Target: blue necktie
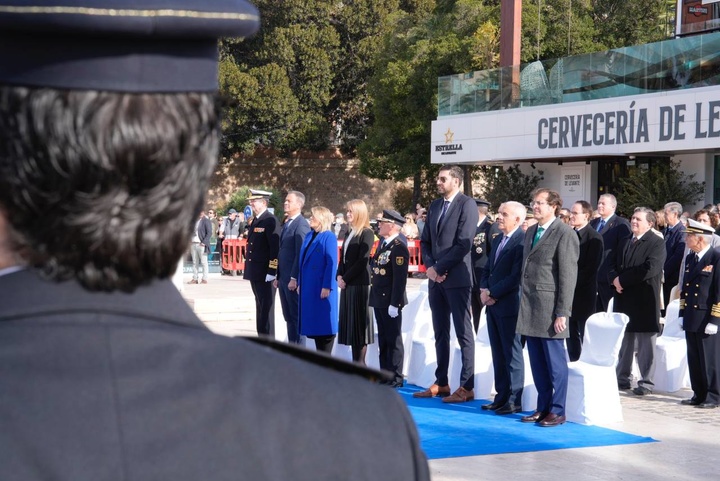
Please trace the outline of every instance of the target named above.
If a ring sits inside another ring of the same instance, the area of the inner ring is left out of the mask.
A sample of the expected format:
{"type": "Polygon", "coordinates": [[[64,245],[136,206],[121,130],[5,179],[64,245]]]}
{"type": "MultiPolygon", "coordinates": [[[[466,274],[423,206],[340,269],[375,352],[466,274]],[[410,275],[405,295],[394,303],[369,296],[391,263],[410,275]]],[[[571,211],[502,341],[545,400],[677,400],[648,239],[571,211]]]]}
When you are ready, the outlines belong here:
{"type": "Polygon", "coordinates": [[[598,223],[597,230],[599,232],[603,229],[606,224],[606,222],[604,219],[600,219],[602,220],[598,223]]]}
{"type": "Polygon", "coordinates": [[[444,202],[440,217],[439,218],[438,222],[438,226],[440,226],[448,209],[450,203],[451,202],[446,200],[444,202]]]}

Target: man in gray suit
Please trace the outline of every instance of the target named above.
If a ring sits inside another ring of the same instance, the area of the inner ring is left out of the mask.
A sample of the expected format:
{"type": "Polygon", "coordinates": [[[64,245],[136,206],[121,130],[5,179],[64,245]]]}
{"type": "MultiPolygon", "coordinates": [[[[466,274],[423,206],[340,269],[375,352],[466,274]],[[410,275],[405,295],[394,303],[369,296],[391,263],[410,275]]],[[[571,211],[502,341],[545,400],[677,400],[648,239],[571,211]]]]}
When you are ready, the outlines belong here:
{"type": "Polygon", "coordinates": [[[298,315],[299,317],[297,286],[299,252],[306,234],[310,229],[309,223],[301,214],[305,201],[305,195],[298,191],[289,191],[284,202],[284,209],[287,214],[287,219],[281,230],[278,260],[278,276],[274,283],[275,287],[279,289],[281,305],[283,313],[287,326],[288,342],[297,344],[301,344],[302,338],[299,332],[298,315]]]}
{"type": "Polygon", "coordinates": [[[474,399],[474,333],[471,314],[470,299],[473,278],[470,252],[478,221],[478,213],[475,201],[460,192],[463,176],[463,170],[457,166],[442,166],[436,181],[438,192],[442,197],[430,205],[425,228],[421,237],[421,250],[429,281],[429,302],[431,308],[437,358],[436,381],[425,391],[415,393],[414,397],[427,398],[437,396],[444,397],[443,401],[451,403],[464,402],[474,399]],[[459,388],[451,395],[448,379],[448,370],[450,350],[450,318],[451,314],[461,351],[462,365],[459,388]]]}
{"type": "Polygon", "coordinates": [[[556,217],[562,203],[559,193],[549,189],[539,189],[534,192],[532,206],[534,215],[538,222],[526,232],[523,255],[524,260],[522,278],[520,307],[517,325],[517,333],[526,336],[531,368],[538,394],[536,413],[521,418],[523,422],[534,422],[543,427],[557,426],[565,422],[565,405],[567,390],[568,371],[564,338],[569,337],[568,325],[577,277],[579,250],[579,240],[572,228],[556,217]]]}

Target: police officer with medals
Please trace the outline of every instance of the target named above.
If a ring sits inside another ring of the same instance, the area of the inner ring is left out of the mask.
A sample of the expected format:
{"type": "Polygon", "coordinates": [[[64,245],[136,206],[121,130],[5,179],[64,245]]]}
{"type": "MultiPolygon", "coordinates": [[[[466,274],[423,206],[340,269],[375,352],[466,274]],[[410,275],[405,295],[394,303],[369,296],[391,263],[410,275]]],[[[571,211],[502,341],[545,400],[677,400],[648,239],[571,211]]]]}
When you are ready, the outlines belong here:
{"type": "Polygon", "coordinates": [[[471,298],[472,313],[474,329],[477,334],[479,326],[479,321],[481,312],[483,305],[480,299],[480,280],[482,275],[482,271],[488,260],[488,256],[493,239],[501,233],[487,215],[489,209],[490,203],[482,199],[475,199],[478,210],[479,218],[471,252],[471,259],[473,270],[473,288],[471,298]]]}
{"type": "Polygon", "coordinates": [[[394,374],[394,380],[384,382],[396,388],[403,387],[403,364],[404,350],[401,331],[402,323],[402,307],[407,304],[406,289],[409,253],[407,246],[398,236],[405,221],[401,214],[393,210],[384,210],[382,219],[378,220],[379,229],[378,234],[383,240],[371,259],[370,264],[372,272],[369,305],[374,308],[378,329],[379,351],[379,367],[394,374]]]}
{"type": "Polygon", "coordinates": [[[248,200],[253,212],[254,219],[248,230],[247,245],[244,274],[243,278],[250,281],[256,304],[256,327],[258,335],[265,335],[274,336],[274,301],[276,290],[273,282],[276,278],[278,263],[280,225],[277,219],[267,208],[271,192],[251,189],[248,200]]]}
{"type": "Polygon", "coordinates": [[[704,409],[717,408],[720,402],[720,338],[717,334],[720,323],[720,250],[712,248],[710,244],[714,230],[708,225],[689,219],[686,231],[686,243],[691,252],[686,258],[685,270],[682,274],[680,308],[680,323],[685,332],[687,343],[687,356],[691,385],[694,394],[692,398],[682,400],[681,404],[704,409]]]}

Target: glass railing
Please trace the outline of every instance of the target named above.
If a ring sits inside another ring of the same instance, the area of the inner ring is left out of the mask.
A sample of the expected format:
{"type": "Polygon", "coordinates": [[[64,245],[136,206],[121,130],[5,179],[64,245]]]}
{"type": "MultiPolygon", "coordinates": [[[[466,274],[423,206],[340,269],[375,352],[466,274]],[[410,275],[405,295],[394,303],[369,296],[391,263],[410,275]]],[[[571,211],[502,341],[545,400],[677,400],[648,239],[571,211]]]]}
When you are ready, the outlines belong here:
{"type": "Polygon", "coordinates": [[[720,31],[707,34],[556,59],[533,62],[516,66],[441,77],[438,80],[438,115],[443,116],[607,98],[716,85],[720,84],[720,31]]]}

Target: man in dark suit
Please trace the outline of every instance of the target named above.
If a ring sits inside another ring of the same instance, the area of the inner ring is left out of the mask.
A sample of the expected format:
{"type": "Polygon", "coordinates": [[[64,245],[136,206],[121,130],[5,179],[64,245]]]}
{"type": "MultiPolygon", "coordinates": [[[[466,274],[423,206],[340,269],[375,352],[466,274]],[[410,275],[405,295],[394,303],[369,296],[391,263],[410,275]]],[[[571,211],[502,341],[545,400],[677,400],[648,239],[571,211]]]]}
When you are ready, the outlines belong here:
{"type": "Polygon", "coordinates": [[[253,212],[253,220],[248,231],[244,274],[243,278],[250,281],[256,304],[256,327],[259,335],[274,336],[274,300],[276,290],[274,286],[278,265],[279,239],[280,229],[278,219],[267,209],[271,192],[251,189],[248,199],[253,212]]]}
{"type": "Polygon", "coordinates": [[[680,220],[682,213],[682,205],[677,202],[670,202],[664,205],[664,213],[667,224],[667,228],[665,234],[665,241],[666,257],[663,268],[664,281],[663,286],[663,306],[667,306],[669,302],[671,290],[679,284],[680,268],[682,261],[685,256],[685,228],[683,224],[680,220]]]}
{"type": "Polygon", "coordinates": [[[517,333],[526,336],[530,364],[538,394],[536,412],[522,418],[522,422],[534,422],[543,427],[553,427],[565,423],[565,405],[567,392],[568,372],[564,339],[568,337],[568,320],[571,314],[572,302],[577,276],[577,261],[579,254],[579,242],[576,233],[556,215],[563,204],[559,193],[553,190],[541,188],[534,191],[532,208],[538,223],[527,230],[524,242],[522,282],[517,328],[517,333]]]}
{"type": "Polygon", "coordinates": [[[501,233],[490,220],[487,215],[490,204],[486,201],[482,199],[475,199],[479,218],[471,251],[471,257],[473,269],[473,287],[471,297],[471,301],[473,324],[475,333],[477,333],[481,313],[483,304],[480,298],[480,279],[484,268],[487,262],[492,240],[501,233]]]}
{"type": "Polygon", "coordinates": [[[444,402],[464,402],[474,399],[474,333],[471,314],[470,298],[473,281],[470,253],[478,219],[478,214],[475,201],[460,192],[463,176],[463,170],[457,166],[443,166],[439,171],[436,183],[441,198],[436,200],[430,205],[426,225],[421,238],[421,249],[429,284],[429,302],[431,308],[437,358],[436,381],[426,391],[415,393],[414,397],[425,397],[442,396],[444,402]],[[450,347],[450,313],[461,350],[462,366],[459,388],[451,396],[448,378],[450,347]]]}
{"type": "MultiPolygon", "coordinates": [[[[365,370],[323,357],[311,362],[248,340],[215,335],[199,320],[169,279],[186,251],[217,161],[221,115],[217,98],[217,38],[250,37],[261,25],[258,10],[245,1],[168,0],[161,2],[73,1],[69,7],[57,8],[58,2],[0,0],[0,64],[15,67],[0,69],[0,354],[0,393],[0,480],[13,481],[36,479],[71,480],[149,479],[178,481],[247,479],[364,480],[430,479],[411,416],[395,392],[337,369],[365,370]],[[38,216],[38,207],[52,208],[52,216],[38,216]]],[[[274,347],[311,356],[308,351],[271,343],[274,347]]]]}
{"type": "Polygon", "coordinates": [[[681,404],[695,406],[702,409],[714,409],[720,405],[720,338],[717,334],[720,323],[720,250],[712,248],[711,241],[714,231],[712,227],[690,219],[686,232],[686,243],[691,252],[686,259],[686,270],[683,274],[680,305],[680,319],[687,341],[687,357],[693,398],[681,400],[681,404]]]}
{"type": "Polygon", "coordinates": [[[496,223],[502,235],[496,237],[493,243],[492,253],[482,273],[480,284],[482,301],[486,308],[487,324],[492,354],[495,388],[497,393],[492,403],[483,405],[482,409],[493,410],[497,414],[512,414],[521,410],[524,381],[524,361],[520,336],[516,334],[517,317],[519,308],[519,291],[525,233],[520,227],[526,216],[526,209],[521,203],[510,201],[500,205],[496,223]]]}
{"type": "Polygon", "coordinates": [[[208,284],[208,255],[211,243],[210,241],[212,234],[212,225],[210,220],[205,215],[204,210],[200,215],[196,223],[190,248],[193,266],[193,276],[189,284],[198,284],[198,264],[202,264],[203,274],[201,284],[208,284]]]}
{"type": "Polygon", "coordinates": [[[302,337],[299,332],[298,315],[299,317],[297,285],[299,253],[304,239],[310,228],[308,221],[302,215],[302,211],[305,201],[305,196],[299,191],[289,191],[284,202],[284,210],[287,215],[287,219],[281,230],[279,248],[277,278],[273,283],[275,288],[279,288],[279,295],[284,318],[286,322],[288,341],[299,345],[302,341],[302,337]]]}
{"type": "Polygon", "coordinates": [[[585,325],[588,318],[596,312],[597,292],[597,273],[602,261],[603,251],[603,237],[588,224],[592,211],[592,205],[585,201],[578,201],[570,208],[570,226],[574,228],[579,238],[579,252],[577,281],[575,289],[569,326],[569,336],[567,340],[567,348],[570,361],[577,361],[581,354],[585,325]]]}
{"type": "Polygon", "coordinates": [[[607,311],[609,302],[613,297],[615,291],[612,285],[612,280],[609,276],[609,269],[615,262],[616,253],[622,249],[631,235],[629,222],[616,214],[617,200],[613,194],[603,194],[598,198],[597,209],[600,216],[590,222],[590,226],[602,235],[604,248],[603,257],[597,276],[597,283],[598,291],[596,312],[607,311]]]}
{"type": "Polygon", "coordinates": [[[655,367],[654,358],[655,343],[659,330],[660,304],[662,269],[666,254],[664,240],[651,231],[656,221],[654,210],[644,207],[637,207],[631,219],[632,237],[623,250],[618,252],[614,264],[609,268],[615,290],[613,311],[628,314],[629,320],[623,339],[616,369],[619,389],[630,389],[631,385],[634,354],[636,349],[641,378],[633,392],[639,396],[651,393],[654,386],[653,379],[655,367]]]}
{"type": "Polygon", "coordinates": [[[406,290],[409,255],[407,245],[399,239],[400,230],[405,223],[402,215],[395,210],[384,210],[379,226],[379,234],[383,240],[371,259],[370,264],[372,272],[369,305],[373,307],[378,328],[379,360],[380,368],[393,373],[394,378],[386,384],[396,388],[403,387],[403,369],[404,347],[402,337],[402,309],[407,303],[406,290]]]}

